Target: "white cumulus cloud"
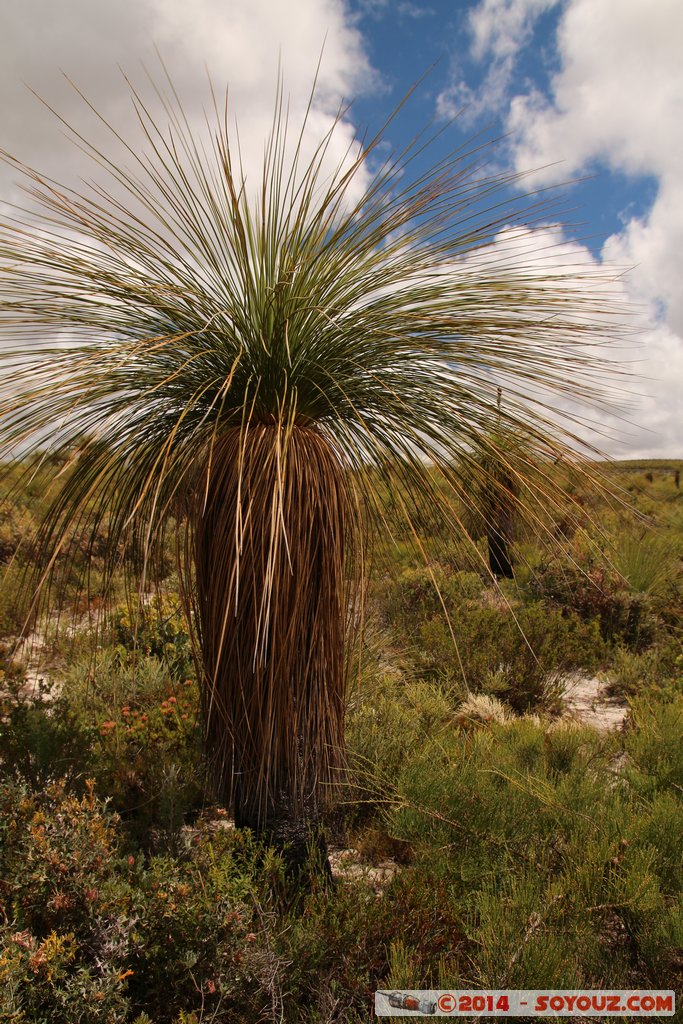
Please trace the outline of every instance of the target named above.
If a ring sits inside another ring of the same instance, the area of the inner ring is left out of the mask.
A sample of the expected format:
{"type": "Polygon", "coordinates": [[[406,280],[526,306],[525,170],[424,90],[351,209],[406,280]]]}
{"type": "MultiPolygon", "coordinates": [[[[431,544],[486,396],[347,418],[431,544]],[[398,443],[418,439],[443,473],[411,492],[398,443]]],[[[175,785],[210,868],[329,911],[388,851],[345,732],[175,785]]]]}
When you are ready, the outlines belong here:
{"type": "MultiPolygon", "coordinates": [[[[636,368],[641,374],[641,403],[632,416],[641,426],[634,429],[630,442],[633,455],[680,456],[683,446],[681,389],[683,385],[683,296],[679,283],[683,274],[683,61],[683,4],[678,0],[564,0],[554,41],[558,69],[552,77],[548,94],[533,89],[511,96],[512,69],[527,41],[536,17],[554,3],[549,0],[483,0],[470,13],[471,53],[475,59],[488,61],[489,105],[503,112],[512,140],[513,161],[517,169],[541,168],[533,178],[540,185],[566,180],[573,174],[600,168],[631,176],[637,185],[646,177],[656,181],[656,196],[650,208],[638,217],[624,213],[624,228],[603,243],[602,260],[629,269],[624,278],[625,297],[646,306],[636,368]]],[[[465,98],[466,88],[462,86],[458,98],[465,98]]]]}
{"type": "MultiPolygon", "coordinates": [[[[294,0],[282,5],[268,0],[194,0],[138,0],[121,3],[110,0],[26,0],[4,5],[0,18],[0,148],[60,180],[72,181],[93,171],[61,135],[57,121],[28,90],[33,89],[92,140],[105,137],[59,71],[71,77],[98,110],[133,139],[135,128],[128,90],[118,66],[122,67],[147,94],[142,61],[157,81],[162,77],[156,49],[161,53],[193,124],[203,117],[202,108],[209,100],[206,71],[210,73],[220,96],[229,84],[231,105],[239,122],[241,140],[247,166],[258,167],[262,161],[263,143],[271,125],[278,71],[281,66],[293,124],[304,112],[322,52],[317,93],[311,124],[313,137],[330,124],[342,98],[355,95],[372,78],[361,34],[350,24],[343,0],[294,0]]],[[[13,174],[0,167],[0,196],[16,199],[13,174]]],[[[350,123],[342,125],[334,153],[341,154],[354,136],[350,123]]]]}
{"type": "Polygon", "coordinates": [[[448,87],[437,97],[437,113],[442,117],[453,117],[462,112],[467,123],[473,124],[481,115],[499,111],[507,102],[511,83],[520,51],[528,42],[539,17],[559,4],[560,0],[484,0],[468,11],[467,22],[471,56],[476,61],[486,61],[487,69],[483,81],[474,89],[456,68],[448,87]]]}

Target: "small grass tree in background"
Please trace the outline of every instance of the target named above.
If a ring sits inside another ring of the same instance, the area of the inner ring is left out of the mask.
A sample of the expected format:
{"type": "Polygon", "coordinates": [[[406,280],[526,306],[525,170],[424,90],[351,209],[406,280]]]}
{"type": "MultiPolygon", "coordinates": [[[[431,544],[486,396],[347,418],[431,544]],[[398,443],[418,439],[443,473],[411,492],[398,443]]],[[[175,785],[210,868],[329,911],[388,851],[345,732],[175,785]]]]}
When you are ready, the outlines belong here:
{"type": "Polygon", "coordinates": [[[356,629],[367,538],[384,525],[380,496],[388,495],[408,516],[439,513],[458,529],[458,502],[466,497],[456,464],[485,452],[489,437],[522,430],[537,463],[559,454],[573,462],[571,429],[556,426],[547,396],[591,399],[608,364],[595,355],[611,313],[594,278],[583,281],[575,266],[544,268],[537,255],[506,255],[500,239],[526,237],[542,220],[537,197],[508,198],[517,180],[493,170],[489,148],[478,143],[411,175],[425,160],[423,140],[380,161],[380,135],[366,146],[355,140],[338,164],[331,163],[332,140],[343,112],[306,157],[314,119],[292,126],[280,91],[259,182],[245,180],[227,107],[215,102],[203,134],[192,128],[178,100],[156,92],[154,111],[131,85],[133,105],[147,148],[126,142],[126,128],[110,127],[112,150],[91,146],[75,126],[71,136],[93,161],[94,181],[74,191],[5,156],[24,179],[31,208],[5,220],[0,230],[0,314],[4,379],[0,423],[3,459],[71,444],[73,457],[40,531],[42,596],[60,591],[56,568],[77,542],[87,547],[106,526],[110,573],[132,549],[142,591],[171,517],[177,519],[180,574],[200,657],[206,752],[216,794],[234,810],[236,822],[289,847],[299,860],[344,759],[343,725],[350,636],[356,629]],[[505,407],[497,409],[497,388],[505,387],[505,407]]]}
{"type": "MultiPolygon", "coordinates": [[[[514,536],[516,507],[519,502],[517,475],[514,466],[515,458],[523,454],[524,444],[522,439],[502,434],[498,428],[487,440],[482,437],[480,457],[471,463],[470,477],[472,492],[470,519],[474,519],[475,532],[478,525],[486,536],[488,553],[488,567],[493,578],[514,578],[510,547],[514,536]]],[[[499,422],[503,390],[499,387],[497,397],[499,422]]],[[[522,472],[522,481],[528,476],[528,472],[522,472]]]]}

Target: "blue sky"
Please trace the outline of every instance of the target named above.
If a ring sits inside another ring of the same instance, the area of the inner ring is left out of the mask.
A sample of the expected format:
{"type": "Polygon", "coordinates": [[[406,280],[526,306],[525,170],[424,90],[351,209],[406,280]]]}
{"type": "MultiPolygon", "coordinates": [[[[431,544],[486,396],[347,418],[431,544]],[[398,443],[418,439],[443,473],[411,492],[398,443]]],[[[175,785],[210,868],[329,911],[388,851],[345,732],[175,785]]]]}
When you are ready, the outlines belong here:
{"type": "MultiPolygon", "coordinates": [[[[466,140],[481,130],[500,139],[500,159],[514,162],[510,150],[514,140],[505,140],[511,98],[535,90],[547,95],[551,92],[553,75],[562,68],[555,39],[566,4],[553,3],[528,25],[501,94],[480,110],[476,104],[491,87],[488,82],[495,59],[473,53],[474,35],[470,18],[483,5],[435,0],[429,4],[396,0],[350,0],[349,11],[365,41],[368,56],[379,77],[374,89],[354,100],[353,115],[360,124],[373,124],[390,116],[396,103],[423,74],[426,78],[401,120],[401,131],[394,133],[398,141],[422,128],[433,119],[437,128],[450,115],[460,112],[442,147],[452,144],[454,136],[466,140]]],[[[620,231],[628,219],[642,216],[651,208],[658,187],[655,174],[627,174],[596,156],[586,161],[580,170],[561,171],[566,156],[558,149],[559,181],[566,182],[568,217],[576,225],[571,229],[598,257],[607,237],[620,231]]]]}
{"type": "MultiPolygon", "coordinates": [[[[197,96],[196,116],[200,116],[206,62],[216,83],[229,83],[245,146],[257,163],[270,120],[277,64],[281,61],[294,110],[303,107],[324,41],[315,124],[323,127],[342,97],[356,98],[341,133],[341,145],[357,128],[378,126],[417,79],[433,68],[387,136],[398,147],[431,122],[438,128],[460,113],[431,156],[481,131],[507,137],[497,150],[498,165],[526,171],[542,167],[533,180],[542,187],[591,176],[566,188],[566,239],[574,240],[575,252],[598,269],[614,266],[627,271],[619,285],[625,306],[636,302],[640,311],[636,394],[627,431],[605,416],[604,425],[615,434],[608,446],[615,456],[683,456],[681,393],[683,386],[683,213],[683,5],[681,0],[356,0],[140,0],[25,0],[20,4],[5,4],[0,15],[0,147],[67,182],[83,173],[78,154],[64,143],[55,123],[25,87],[30,85],[80,124],[83,110],[59,73],[68,72],[107,115],[124,122],[130,116],[118,64],[136,75],[140,59],[154,66],[153,44],[160,48],[184,97],[197,96]]],[[[17,198],[12,175],[0,168],[0,203],[17,198]]]]}

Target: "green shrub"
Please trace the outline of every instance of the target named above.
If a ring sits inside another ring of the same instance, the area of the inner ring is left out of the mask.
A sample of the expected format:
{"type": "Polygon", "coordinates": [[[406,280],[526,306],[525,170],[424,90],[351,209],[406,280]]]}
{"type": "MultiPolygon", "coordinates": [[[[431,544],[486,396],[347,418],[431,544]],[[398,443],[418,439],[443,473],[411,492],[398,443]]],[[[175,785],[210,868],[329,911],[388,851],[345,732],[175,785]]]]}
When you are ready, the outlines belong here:
{"type": "Polygon", "coordinates": [[[486,880],[473,901],[469,927],[480,945],[472,987],[483,988],[500,988],[573,989],[592,987],[593,971],[600,966],[600,944],[589,922],[572,922],[572,929],[567,929],[567,902],[558,886],[549,885],[546,876],[536,868],[524,867],[508,877],[486,880]]]}
{"type": "Polygon", "coordinates": [[[680,579],[680,559],[683,548],[669,533],[647,533],[642,535],[632,534],[622,535],[618,540],[613,557],[613,564],[628,583],[632,591],[658,597],[667,594],[671,586],[675,585],[677,575],[680,579]]]}
{"type": "Polygon", "coordinates": [[[352,793],[360,800],[381,800],[392,785],[409,755],[431,736],[437,735],[455,723],[456,713],[447,693],[434,684],[422,681],[408,683],[400,676],[388,677],[384,676],[357,694],[347,717],[347,739],[351,767],[352,793]]]}
{"type": "Polygon", "coordinates": [[[0,786],[0,867],[2,907],[0,970],[6,1020],[129,1022],[144,1010],[156,1024],[175,1020],[181,1011],[202,1013],[237,1001],[247,1020],[263,1011],[264,995],[256,970],[259,962],[254,912],[256,881],[265,893],[268,873],[274,867],[245,835],[213,829],[196,829],[183,858],[155,857],[146,864],[142,857],[123,856],[123,838],[118,821],[96,797],[91,783],[82,799],[72,796],[58,783],[37,794],[23,784],[7,783],[0,786]]]}
{"type": "Polygon", "coordinates": [[[0,926],[0,1011],[8,1021],[84,1022],[178,1024],[208,1019],[231,1024],[273,1019],[314,1024],[334,1007],[341,1021],[365,1022],[373,993],[389,970],[389,947],[403,936],[405,919],[413,923],[408,943],[428,982],[441,955],[463,941],[459,918],[439,880],[406,873],[391,893],[372,897],[364,883],[349,881],[332,891],[320,884],[293,903],[285,894],[282,860],[218,817],[203,819],[184,833],[184,847],[177,856],[126,856],[120,824],[90,789],[78,800],[56,784],[39,795],[16,783],[0,785],[0,895],[5,925],[0,926]]]}
{"type": "Polygon", "coordinates": [[[396,626],[414,631],[420,621],[443,613],[444,606],[449,609],[469,600],[475,600],[481,596],[485,585],[477,573],[462,571],[451,572],[441,564],[428,567],[405,569],[398,578],[389,582],[384,581],[377,594],[382,611],[389,622],[396,626]]]}
{"type": "Polygon", "coordinates": [[[30,543],[31,536],[35,529],[35,519],[25,504],[18,504],[9,501],[0,503],[0,563],[7,563],[23,548],[22,554],[24,559],[29,558],[35,553],[30,543]]]}
{"type": "Polygon", "coordinates": [[[202,828],[201,823],[191,836],[186,857],[153,857],[146,866],[138,861],[134,870],[136,924],[130,955],[129,997],[137,1009],[146,1011],[155,1022],[168,1020],[180,1011],[209,1013],[220,1008],[227,1017],[231,1009],[257,1015],[263,1010],[264,994],[258,976],[265,944],[264,925],[257,912],[267,899],[269,879],[281,880],[282,866],[276,855],[264,854],[246,834],[231,830],[202,828]]]}
{"type": "Polygon", "coordinates": [[[673,788],[679,794],[683,794],[683,744],[680,739],[683,734],[683,698],[679,697],[669,702],[658,702],[646,696],[632,701],[630,728],[625,739],[625,750],[629,758],[628,777],[633,786],[640,792],[648,796],[673,788]]]}
{"type": "Polygon", "coordinates": [[[589,567],[585,572],[573,564],[557,562],[545,563],[539,567],[529,585],[533,594],[575,613],[584,621],[596,620],[605,640],[641,650],[653,643],[661,631],[661,622],[656,613],[652,598],[647,594],[632,591],[624,580],[604,567],[589,567]]]}
{"type": "MultiPolygon", "coordinates": [[[[597,627],[593,624],[581,622],[577,616],[566,616],[541,604],[514,609],[514,615],[505,608],[487,607],[461,607],[451,620],[457,646],[456,651],[450,630],[442,617],[435,617],[422,623],[419,628],[419,645],[412,655],[416,672],[428,678],[452,683],[457,688],[463,673],[470,691],[487,693],[506,700],[516,711],[522,712],[537,707],[555,708],[561,687],[560,677],[578,669],[593,670],[598,666],[603,649],[597,627]]],[[[465,696],[461,683],[460,694],[465,696]]]]}
{"type": "Polygon", "coordinates": [[[413,674],[438,683],[451,690],[455,701],[464,699],[470,691],[487,693],[504,699],[518,712],[537,706],[556,707],[560,690],[560,677],[578,669],[594,671],[606,656],[597,621],[584,621],[575,613],[563,611],[540,602],[525,606],[498,588],[485,588],[476,574],[461,572],[450,574],[437,567],[433,573],[425,569],[406,572],[385,590],[382,607],[413,674]]]}
{"type": "Polygon", "coordinates": [[[675,700],[677,695],[683,695],[683,654],[679,653],[681,649],[680,641],[672,640],[669,644],[660,643],[642,652],[635,652],[623,647],[617,647],[611,658],[608,690],[612,696],[631,697],[641,694],[647,694],[651,699],[660,700],[666,699],[675,700]]]}
{"type": "Polygon", "coordinates": [[[654,857],[653,864],[660,882],[661,889],[674,900],[679,900],[683,890],[683,858],[680,854],[683,850],[683,802],[680,795],[670,789],[666,789],[655,794],[651,801],[644,809],[642,815],[635,818],[630,831],[634,840],[648,849],[654,857]]]}
{"type": "Polygon", "coordinates": [[[161,595],[150,603],[124,609],[120,607],[111,618],[111,627],[114,642],[130,652],[136,652],[145,657],[153,657],[163,660],[173,678],[180,680],[194,676],[195,670],[192,646],[188,629],[179,603],[166,595],[161,595]]]}
{"type": "Polygon", "coordinates": [[[155,658],[132,654],[122,649],[104,651],[95,666],[88,661],[72,666],[62,684],[47,682],[34,694],[27,694],[20,678],[0,702],[0,768],[5,777],[17,773],[37,789],[61,777],[78,790],[86,777],[94,778],[99,792],[107,794],[114,808],[122,817],[130,837],[147,846],[174,843],[178,827],[203,801],[203,778],[198,710],[198,688],[192,677],[175,684],[166,665],[155,658]]]}
{"type": "Polygon", "coordinates": [[[456,837],[465,842],[471,870],[479,870],[482,861],[506,863],[511,852],[527,852],[529,846],[558,839],[558,832],[568,837],[595,829],[593,807],[601,799],[608,777],[600,772],[587,770],[606,741],[587,728],[570,727],[547,729],[530,720],[519,720],[508,724],[469,729],[453,729],[423,743],[420,750],[407,757],[395,787],[405,803],[397,813],[398,837],[417,844],[426,838],[435,846],[447,848],[456,837]]]}
{"type": "Polygon", "coordinates": [[[11,777],[17,774],[35,788],[39,789],[59,779],[66,779],[73,783],[86,776],[93,767],[92,748],[95,736],[95,727],[83,719],[54,681],[42,681],[31,692],[27,691],[24,676],[20,673],[5,678],[0,703],[0,777],[11,777]]]}
{"type": "Polygon", "coordinates": [[[171,676],[168,666],[156,657],[116,649],[104,651],[92,669],[87,662],[74,667],[65,680],[63,692],[67,708],[90,733],[92,739],[87,770],[96,780],[99,791],[108,795],[131,835],[139,842],[156,844],[174,841],[173,836],[188,814],[201,804],[203,796],[203,776],[198,708],[199,699],[198,688],[192,676],[178,682],[171,676]]]}
{"type": "Polygon", "coordinates": [[[23,628],[29,613],[30,604],[25,587],[25,569],[19,562],[14,562],[0,570],[0,637],[10,637],[17,636],[23,628]]]}
{"type": "Polygon", "coordinates": [[[89,781],[84,795],[80,797],[70,794],[62,783],[53,783],[40,791],[31,790],[25,783],[4,782],[0,786],[2,813],[0,860],[3,878],[14,883],[5,890],[12,895],[4,910],[14,916],[18,925],[43,938],[55,930],[81,931],[111,906],[109,887],[116,874],[116,858],[121,852],[116,820],[96,798],[93,783],[89,781]]]}
{"type": "Polygon", "coordinates": [[[125,862],[121,861],[116,822],[96,799],[91,786],[81,799],[69,795],[60,784],[52,784],[39,794],[22,784],[0,783],[0,870],[3,925],[0,929],[0,1007],[5,1020],[24,1021],[124,1022],[129,1004],[125,994],[126,984],[127,952],[135,924],[125,862]]]}
{"type": "Polygon", "coordinates": [[[546,727],[527,719],[466,730],[450,729],[408,751],[394,788],[394,809],[387,813],[388,833],[412,844],[415,870],[436,870],[448,882],[451,904],[464,915],[469,948],[475,950],[469,975],[476,987],[634,987],[646,983],[671,988],[681,976],[679,903],[681,887],[680,850],[683,803],[679,786],[680,726],[669,704],[638,716],[626,745],[630,768],[616,774],[613,765],[619,739],[565,723],[546,727]],[[656,941],[661,942],[659,963],[654,954],[656,941]]]}

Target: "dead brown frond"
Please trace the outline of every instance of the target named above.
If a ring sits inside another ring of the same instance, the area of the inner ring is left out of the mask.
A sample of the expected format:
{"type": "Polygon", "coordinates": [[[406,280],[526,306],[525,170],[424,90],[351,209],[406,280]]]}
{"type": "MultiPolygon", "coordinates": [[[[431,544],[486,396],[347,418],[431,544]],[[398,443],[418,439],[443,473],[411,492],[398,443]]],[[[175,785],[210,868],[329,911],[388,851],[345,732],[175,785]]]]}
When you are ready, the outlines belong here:
{"type": "Polygon", "coordinates": [[[342,763],[346,679],[345,634],[347,615],[346,545],[349,541],[352,511],[345,469],[334,448],[319,430],[307,425],[259,422],[232,428],[216,441],[201,478],[191,516],[197,596],[196,611],[203,655],[206,744],[212,774],[221,797],[235,803],[237,820],[259,827],[272,813],[275,800],[286,803],[293,815],[316,816],[318,800],[342,763]]]}

